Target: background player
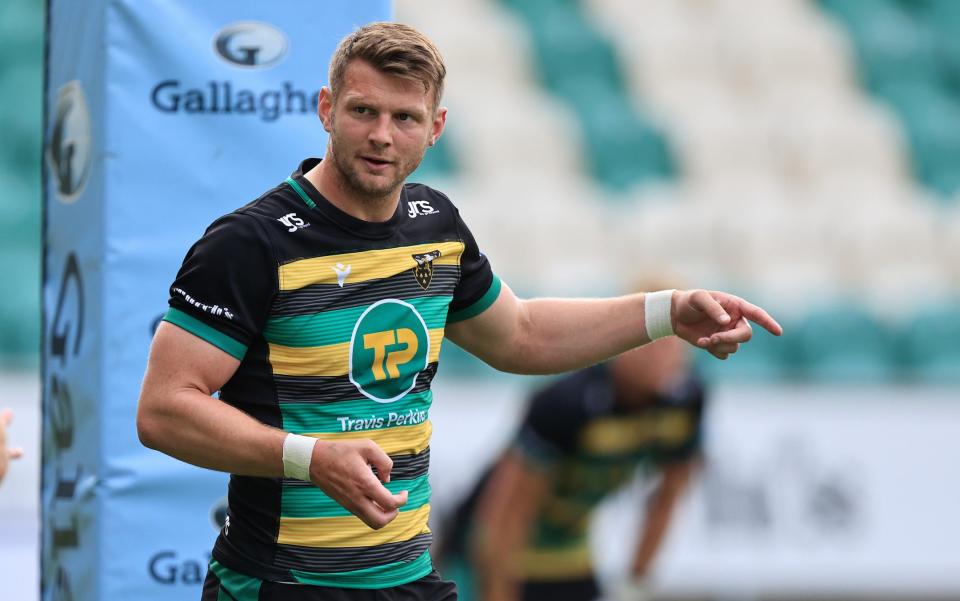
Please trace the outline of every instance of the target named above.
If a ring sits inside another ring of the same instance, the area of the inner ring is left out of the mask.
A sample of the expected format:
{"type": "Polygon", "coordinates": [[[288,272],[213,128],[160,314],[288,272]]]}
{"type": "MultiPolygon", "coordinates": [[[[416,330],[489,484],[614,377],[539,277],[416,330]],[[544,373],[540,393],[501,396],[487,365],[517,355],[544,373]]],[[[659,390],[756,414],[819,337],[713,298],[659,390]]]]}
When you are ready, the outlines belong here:
{"type": "Polygon", "coordinates": [[[704,387],[690,371],[687,346],[675,338],[667,338],[627,352],[609,361],[565,376],[535,394],[513,443],[481,480],[465,503],[456,511],[440,552],[447,576],[457,576],[462,599],[478,598],[487,601],[590,601],[599,595],[589,550],[588,529],[591,514],[601,501],[643,469],[657,483],[647,502],[645,517],[628,578],[614,591],[613,599],[638,601],[649,598],[647,577],[670,523],[673,512],[699,462],[704,387]]]}

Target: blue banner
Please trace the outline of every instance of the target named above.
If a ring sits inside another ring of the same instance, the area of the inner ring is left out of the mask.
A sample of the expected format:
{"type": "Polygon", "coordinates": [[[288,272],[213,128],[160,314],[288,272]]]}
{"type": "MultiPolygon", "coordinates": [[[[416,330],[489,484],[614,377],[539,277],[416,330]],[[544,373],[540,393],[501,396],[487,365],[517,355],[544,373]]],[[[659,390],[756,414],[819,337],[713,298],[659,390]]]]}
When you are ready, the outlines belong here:
{"type": "Polygon", "coordinates": [[[135,429],[136,403],[152,334],[165,307],[169,286],[187,249],[214,218],[245,204],[284,179],[304,156],[322,156],[327,138],[316,116],[316,97],[327,76],[327,62],[338,40],[361,24],[392,17],[390,0],[324,2],[211,0],[207,2],[49,1],[45,167],[44,360],[42,599],[65,600],[177,600],[198,598],[208,558],[225,511],[226,475],[195,468],[140,446],[135,429]]]}

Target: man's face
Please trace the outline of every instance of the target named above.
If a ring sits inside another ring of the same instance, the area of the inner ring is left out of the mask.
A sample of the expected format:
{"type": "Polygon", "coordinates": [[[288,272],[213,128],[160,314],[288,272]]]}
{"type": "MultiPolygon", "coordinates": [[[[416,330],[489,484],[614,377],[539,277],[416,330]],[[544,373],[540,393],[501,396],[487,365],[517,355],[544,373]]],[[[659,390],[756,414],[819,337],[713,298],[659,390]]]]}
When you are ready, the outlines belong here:
{"type": "Polygon", "coordinates": [[[616,359],[620,364],[623,383],[632,392],[643,394],[663,392],[687,372],[689,363],[689,354],[687,344],[680,339],[672,336],[657,340],[644,346],[627,351],[616,359]]]}
{"type": "Polygon", "coordinates": [[[364,61],[354,59],[346,68],[342,85],[336,92],[335,100],[327,87],[320,93],[319,116],[329,134],[331,158],[349,192],[360,198],[377,200],[397,193],[408,175],[420,164],[426,150],[442,132],[446,109],[434,110],[432,92],[425,90],[421,82],[382,73],[364,61]]]}

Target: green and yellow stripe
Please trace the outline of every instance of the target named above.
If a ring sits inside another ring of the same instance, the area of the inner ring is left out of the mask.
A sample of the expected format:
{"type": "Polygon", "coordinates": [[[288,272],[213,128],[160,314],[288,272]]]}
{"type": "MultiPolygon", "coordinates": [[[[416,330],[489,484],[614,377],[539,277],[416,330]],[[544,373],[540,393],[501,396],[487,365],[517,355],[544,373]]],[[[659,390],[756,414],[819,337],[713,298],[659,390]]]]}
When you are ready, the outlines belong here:
{"type": "Polygon", "coordinates": [[[442,255],[433,261],[435,265],[458,265],[465,246],[462,241],[421,244],[378,250],[364,251],[304,259],[288,263],[279,267],[278,273],[279,287],[281,291],[289,291],[313,285],[329,284],[337,285],[337,264],[351,268],[346,282],[355,283],[389,277],[416,267],[417,263],[411,256],[439,250],[442,255]]]}
{"type": "MultiPolygon", "coordinates": [[[[268,343],[290,347],[317,347],[349,342],[355,325],[362,315],[371,305],[361,306],[303,315],[269,318],[264,329],[264,337],[268,343]]],[[[403,299],[399,299],[413,307],[423,319],[428,329],[444,329],[448,308],[452,296],[433,296],[403,299]]]]}
{"type": "Polygon", "coordinates": [[[428,525],[430,505],[426,504],[416,509],[401,512],[393,521],[379,530],[374,530],[353,515],[338,517],[315,517],[307,518],[281,517],[279,528],[278,543],[310,547],[340,548],[364,546],[373,546],[406,541],[420,534],[430,533],[428,525]]]}
{"type": "MultiPolygon", "coordinates": [[[[344,517],[352,515],[349,511],[318,488],[310,486],[292,486],[284,489],[281,504],[281,518],[319,518],[344,517]]],[[[430,503],[431,490],[427,474],[414,479],[390,481],[384,485],[391,493],[396,494],[404,490],[408,491],[408,502],[401,510],[407,511],[416,510],[430,503]]]]}

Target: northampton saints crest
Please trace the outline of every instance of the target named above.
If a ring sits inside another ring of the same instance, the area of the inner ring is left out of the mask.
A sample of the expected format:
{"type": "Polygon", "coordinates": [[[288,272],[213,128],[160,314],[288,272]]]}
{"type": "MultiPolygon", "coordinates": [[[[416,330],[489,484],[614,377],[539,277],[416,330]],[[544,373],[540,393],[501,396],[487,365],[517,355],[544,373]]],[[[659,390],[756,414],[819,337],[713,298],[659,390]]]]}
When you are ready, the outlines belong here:
{"type": "Polygon", "coordinates": [[[421,254],[413,254],[412,257],[418,264],[414,268],[414,275],[417,282],[425,291],[428,288],[432,280],[433,272],[433,261],[440,257],[441,253],[438,249],[430,252],[421,254]]]}

